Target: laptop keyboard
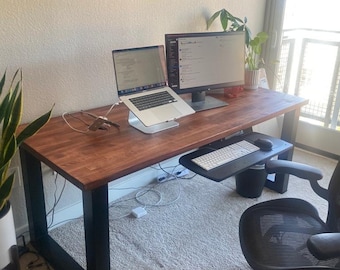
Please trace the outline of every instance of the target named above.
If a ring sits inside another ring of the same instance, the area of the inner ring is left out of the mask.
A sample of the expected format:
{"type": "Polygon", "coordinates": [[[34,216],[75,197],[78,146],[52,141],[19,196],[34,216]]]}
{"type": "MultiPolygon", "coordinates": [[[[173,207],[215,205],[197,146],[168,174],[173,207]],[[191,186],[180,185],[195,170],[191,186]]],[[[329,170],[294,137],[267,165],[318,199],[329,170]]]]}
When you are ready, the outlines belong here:
{"type": "Polygon", "coordinates": [[[175,98],[166,91],[161,91],[163,92],[159,92],[151,94],[133,98],[129,99],[140,111],[151,108],[171,103],[177,101],[175,98]]]}

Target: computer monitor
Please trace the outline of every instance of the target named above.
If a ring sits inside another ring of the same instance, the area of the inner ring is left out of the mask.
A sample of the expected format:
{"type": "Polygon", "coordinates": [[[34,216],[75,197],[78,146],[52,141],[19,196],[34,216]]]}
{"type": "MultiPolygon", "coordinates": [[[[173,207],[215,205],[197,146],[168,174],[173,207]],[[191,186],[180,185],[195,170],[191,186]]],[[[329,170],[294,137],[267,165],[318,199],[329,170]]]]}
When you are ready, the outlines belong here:
{"type": "Polygon", "coordinates": [[[206,91],[221,89],[244,84],[245,38],[244,32],[240,31],[238,32],[209,32],[191,33],[169,34],[165,35],[166,54],[168,78],[168,84],[177,94],[192,93],[192,98],[187,102],[197,111],[228,105],[226,103],[205,95],[206,91]]]}

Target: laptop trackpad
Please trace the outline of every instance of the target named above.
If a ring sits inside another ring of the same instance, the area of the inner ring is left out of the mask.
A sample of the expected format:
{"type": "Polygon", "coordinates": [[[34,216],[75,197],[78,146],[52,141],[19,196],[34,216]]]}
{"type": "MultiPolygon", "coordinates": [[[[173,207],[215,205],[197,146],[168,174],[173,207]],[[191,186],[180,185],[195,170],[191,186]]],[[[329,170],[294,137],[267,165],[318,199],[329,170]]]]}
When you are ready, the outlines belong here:
{"type": "Polygon", "coordinates": [[[182,116],[182,115],[175,107],[170,105],[165,105],[167,106],[162,106],[155,108],[153,108],[153,112],[155,112],[155,116],[162,121],[167,121],[171,120],[176,119],[182,116]]]}

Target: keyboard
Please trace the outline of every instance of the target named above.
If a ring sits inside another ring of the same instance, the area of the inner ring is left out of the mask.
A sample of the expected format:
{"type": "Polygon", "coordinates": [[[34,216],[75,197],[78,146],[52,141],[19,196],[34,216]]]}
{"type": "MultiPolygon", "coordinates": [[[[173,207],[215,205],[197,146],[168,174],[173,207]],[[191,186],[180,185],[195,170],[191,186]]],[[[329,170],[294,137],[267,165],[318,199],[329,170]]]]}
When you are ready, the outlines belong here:
{"type": "Polygon", "coordinates": [[[166,91],[161,91],[163,92],[159,92],[151,94],[133,98],[129,99],[140,111],[151,108],[171,103],[177,101],[171,94],[166,91]]]}
{"type": "Polygon", "coordinates": [[[245,140],[240,141],[219,149],[215,150],[211,152],[195,158],[191,160],[204,169],[208,171],[218,167],[232,161],[247,155],[254,152],[258,151],[260,148],[249,142],[245,140]]]}

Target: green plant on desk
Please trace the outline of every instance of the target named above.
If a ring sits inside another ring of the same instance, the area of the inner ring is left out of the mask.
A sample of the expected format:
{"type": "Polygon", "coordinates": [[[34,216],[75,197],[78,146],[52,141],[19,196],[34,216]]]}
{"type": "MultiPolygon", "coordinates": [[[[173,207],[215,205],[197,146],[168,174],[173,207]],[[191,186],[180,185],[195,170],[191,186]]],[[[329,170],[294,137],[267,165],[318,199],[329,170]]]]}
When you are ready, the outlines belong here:
{"type": "Polygon", "coordinates": [[[249,87],[249,89],[256,89],[258,85],[260,64],[265,62],[260,57],[262,50],[262,45],[266,42],[268,38],[268,34],[265,32],[261,32],[257,34],[253,39],[250,30],[247,25],[247,20],[246,16],[243,20],[231,14],[231,13],[224,8],[214,13],[208,20],[207,23],[207,29],[209,29],[213,22],[219,17],[223,31],[245,31],[245,41],[246,51],[245,62],[246,74],[245,87],[249,87]],[[253,77],[257,77],[257,81],[253,81],[253,77]]]}
{"type": "Polygon", "coordinates": [[[247,24],[247,20],[246,16],[243,20],[233,15],[225,9],[224,8],[216,12],[208,19],[207,24],[207,29],[209,29],[213,22],[219,17],[220,21],[223,31],[227,32],[230,31],[244,31],[245,33],[245,41],[246,45],[248,45],[251,39],[251,32],[249,28],[246,24],[247,24]]]}
{"type": "Polygon", "coordinates": [[[209,29],[214,21],[218,18],[220,18],[220,21],[223,31],[244,31],[245,33],[246,56],[245,60],[246,68],[250,70],[255,70],[259,68],[259,64],[263,63],[263,59],[259,60],[258,59],[262,51],[262,45],[266,42],[268,38],[268,34],[265,32],[261,32],[257,34],[254,38],[252,38],[251,31],[247,25],[247,16],[243,20],[233,15],[225,9],[221,9],[213,14],[207,21],[207,29],[209,29]]]}
{"type": "Polygon", "coordinates": [[[268,34],[264,32],[261,32],[257,34],[255,38],[250,40],[248,45],[247,46],[247,51],[245,60],[246,66],[248,70],[255,70],[259,69],[261,63],[264,64],[264,63],[263,59],[259,59],[260,54],[261,56],[262,49],[262,45],[266,42],[268,38],[268,34]]]}

